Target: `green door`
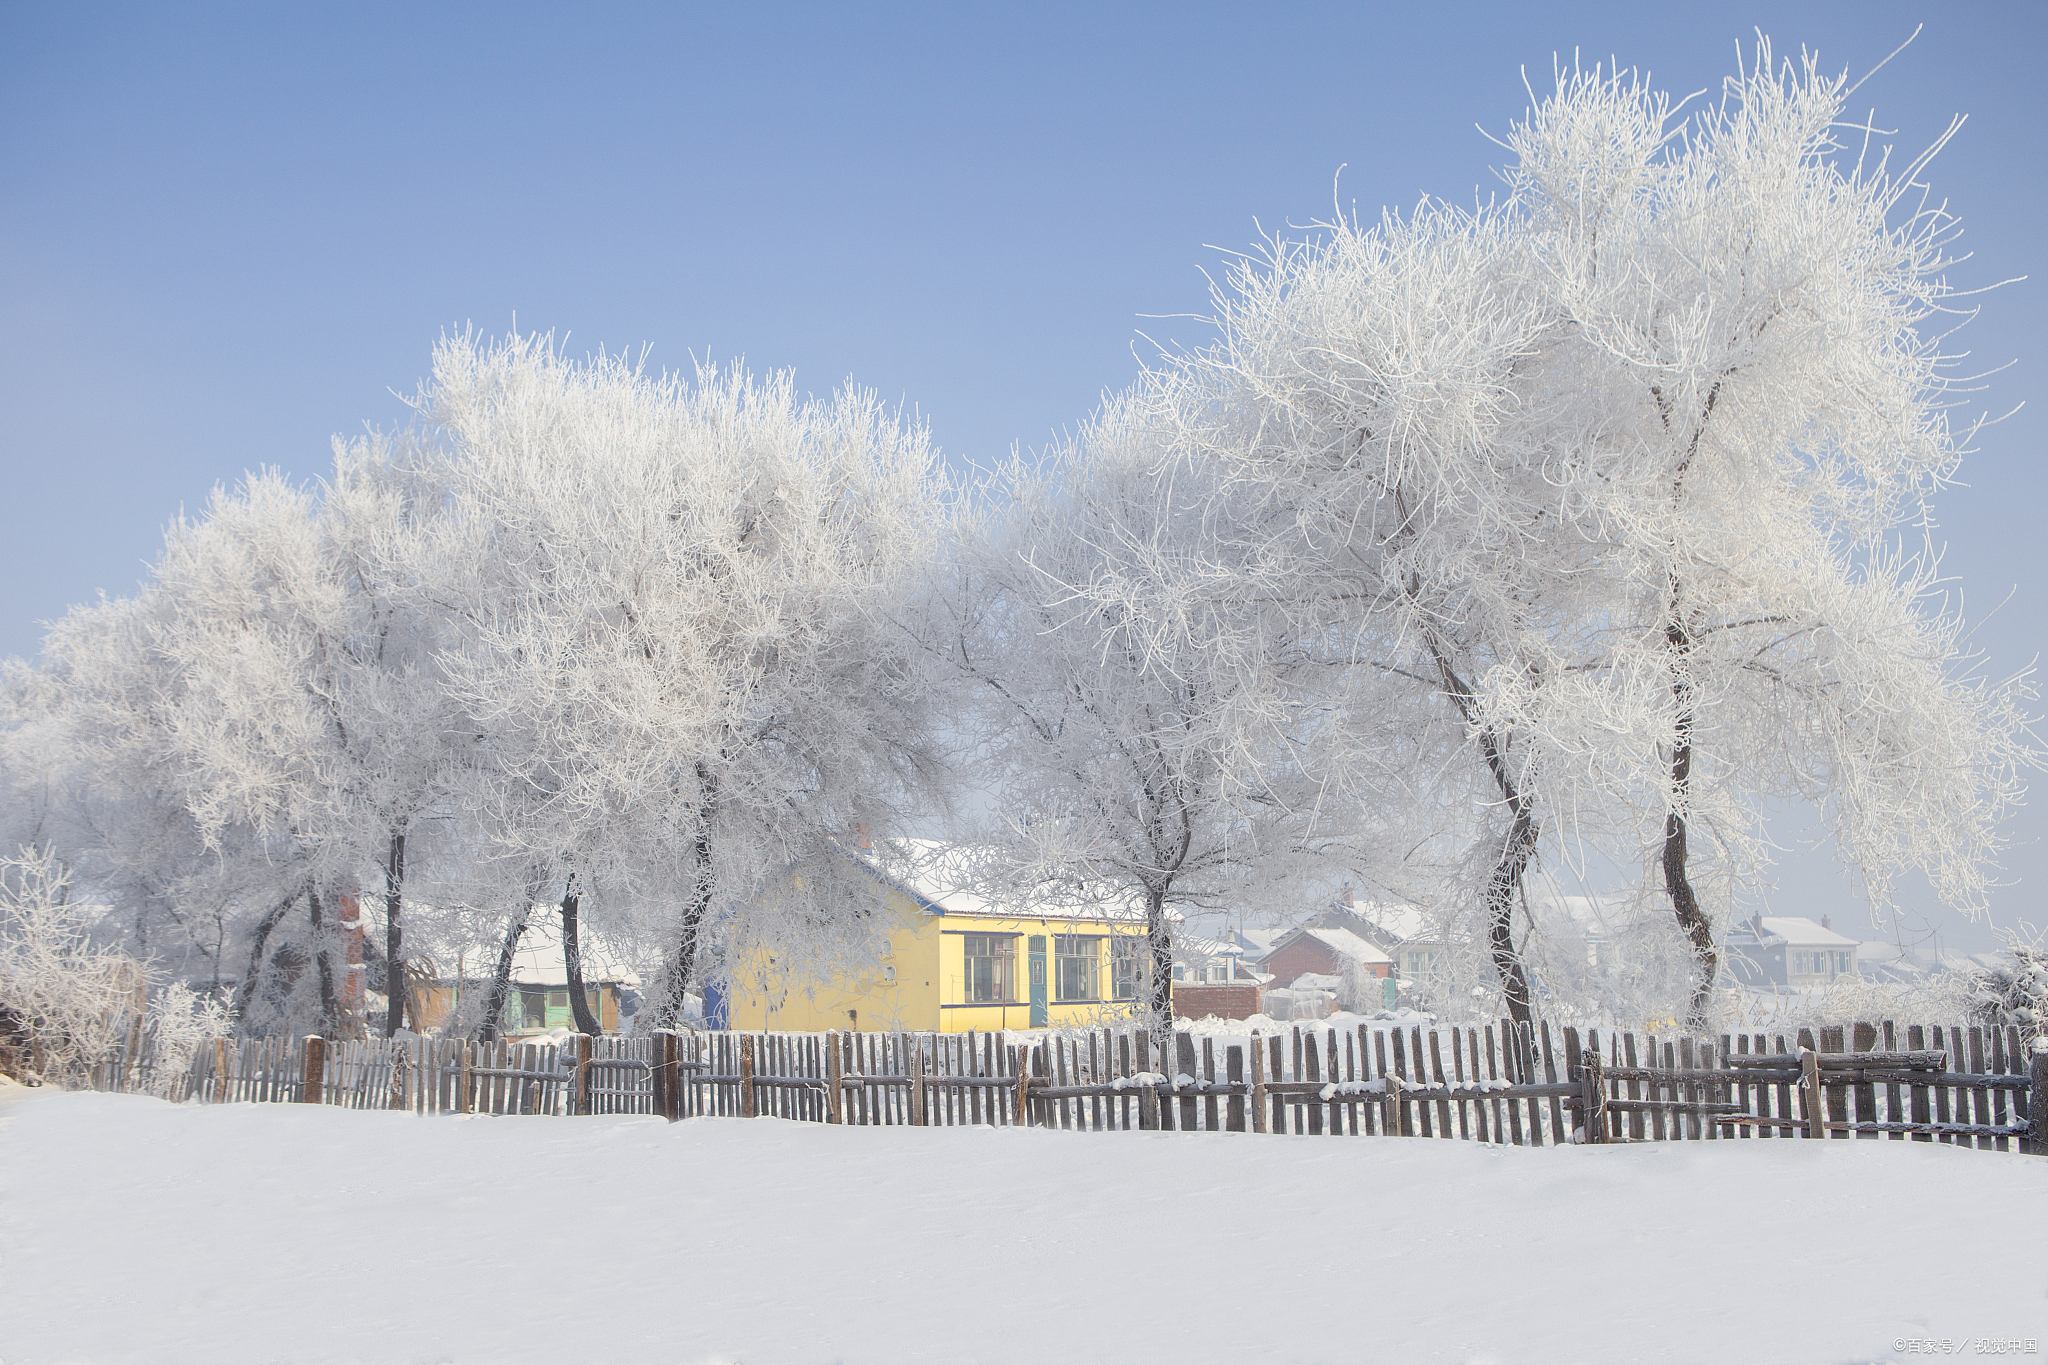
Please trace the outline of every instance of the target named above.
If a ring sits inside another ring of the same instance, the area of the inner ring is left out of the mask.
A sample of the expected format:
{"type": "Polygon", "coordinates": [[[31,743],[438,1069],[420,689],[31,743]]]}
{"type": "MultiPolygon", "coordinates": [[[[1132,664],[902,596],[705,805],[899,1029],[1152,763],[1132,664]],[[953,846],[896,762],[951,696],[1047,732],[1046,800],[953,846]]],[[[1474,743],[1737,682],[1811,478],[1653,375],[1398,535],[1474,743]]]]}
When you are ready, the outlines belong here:
{"type": "Polygon", "coordinates": [[[1047,988],[1047,965],[1046,938],[1042,935],[1035,935],[1028,938],[1029,960],[1030,1028],[1046,1028],[1049,1022],[1047,988]]]}

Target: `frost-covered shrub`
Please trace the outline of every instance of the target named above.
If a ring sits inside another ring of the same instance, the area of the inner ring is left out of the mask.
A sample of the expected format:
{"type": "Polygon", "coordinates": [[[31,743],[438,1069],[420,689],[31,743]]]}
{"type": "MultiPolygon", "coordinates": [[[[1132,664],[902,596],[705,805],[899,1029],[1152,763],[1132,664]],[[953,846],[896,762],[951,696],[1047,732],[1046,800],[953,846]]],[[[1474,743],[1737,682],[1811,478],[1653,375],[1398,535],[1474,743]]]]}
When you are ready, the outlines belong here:
{"type": "Polygon", "coordinates": [[[48,852],[26,847],[0,861],[0,1070],[62,1082],[79,1082],[120,1036],[143,978],[141,965],[118,951],[93,943],[92,931],[105,912],[102,906],[70,902],[67,895],[68,873],[59,860],[48,852]]]}
{"type": "Polygon", "coordinates": [[[149,1092],[168,1099],[183,1099],[185,1079],[198,1049],[209,1040],[229,1035],[234,1029],[229,1009],[222,1000],[195,992],[182,983],[172,983],[152,997],[147,1013],[149,1033],[153,1043],[154,1066],[145,1083],[149,1092]]]}
{"type": "Polygon", "coordinates": [[[1969,991],[1972,1015],[1996,1026],[2018,1026],[2026,1038],[2048,1037],[2048,944],[2038,935],[2009,934],[2004,956],[2009,962],[1987,970],[1971,980],[1969,991]]]}
{"type": "Polygon", "coordinates": [[[1962,973],[1944,972],[1914,982],[1883,982],[1843,976],[1823,988],[1779,997],[1738,990],[1725,991],[1716,998],[1717,1027],[1734,1031],[1752,1030],[1790,1035],[1797,1029],[1893,1021],[1902,1028],[1910,1024],[1953,1025],[1964,1021],[1972,1015],[1970,978],[1962,973]]]}

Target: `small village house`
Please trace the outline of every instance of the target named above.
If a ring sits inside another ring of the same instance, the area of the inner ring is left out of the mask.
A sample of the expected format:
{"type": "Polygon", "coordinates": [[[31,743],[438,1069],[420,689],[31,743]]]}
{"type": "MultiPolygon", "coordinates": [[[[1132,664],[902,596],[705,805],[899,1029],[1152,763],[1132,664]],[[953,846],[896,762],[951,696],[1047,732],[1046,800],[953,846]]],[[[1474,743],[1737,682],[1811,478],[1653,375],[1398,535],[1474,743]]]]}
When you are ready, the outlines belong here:
{"type": "Polygon", "coordinates": [[[1818,923],[1806,918],[1758,916],[1731,928],[1725,940],[1725,954],[1736,981],[1749,986],[1795,991],[1821,988],[1837,980],[1858,975],[1858,941],[1833,931],[1826,916],[1818,923]]]}
{"type": "Polygon", "coordinates": [[[1306,974],[1351,979],[1362,974],[1383,980],[1393,976],[1394,963],[1391,955],[1350,929],[1324,927],[1311,924],[1295,928],[1280,936],[1259,963],[1259,969],[1283,986],[1306,974]]]}
{"type": "MultiPolygon", "coordinates": [[[[537,906],[514,955],[501,1036],[516,1041],[556,1029],[576,1027],[559,927],[552,906],[537,906]]],[[[605,1032],[616,1032],[638,1008],[641,979],[609,943],[585,929],[578,937],[585,989],[591,1012],[605,1032]]],[[[440,1028],[467,1001],[489,991],[491,960],[470,961],[464,958],[456,974],[412,985],[419,1032],[440,1028]]]]}
{"type": "Polygon", "coordinates": [[[997,901],[983,894],[964,850],[930,841],[909,840],[834,855],[847,859],[886,922],[884,951],[873,969],[843,971],[829,980],[794,979],[782,973],[771,955],[759,954],[734,966],[723,989],[723,1025],[734,1029],[812,1031],[832,1029],[953,1032],[1079,1027],[1129,1015],[1149,967],[1143,910],[1129,897],[1102,903],[1035,894],[997,901]]]}

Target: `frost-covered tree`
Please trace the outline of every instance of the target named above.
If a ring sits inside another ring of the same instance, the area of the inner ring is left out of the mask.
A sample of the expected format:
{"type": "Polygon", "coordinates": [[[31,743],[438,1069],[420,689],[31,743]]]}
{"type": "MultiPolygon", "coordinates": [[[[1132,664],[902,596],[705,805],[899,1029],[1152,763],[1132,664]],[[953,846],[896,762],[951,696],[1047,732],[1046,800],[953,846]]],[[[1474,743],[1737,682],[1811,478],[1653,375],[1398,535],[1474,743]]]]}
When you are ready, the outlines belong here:
{"type": "MultiPolygon", "coordinates": [[[[1177,360],[1181,397],[1171,414],[1177,451],[1222,471],[1219,489],[1241,509],[1245,537],[1259,539],[1272,599],[1287,606],[1302,632],[1321,632],[1351,665],[1347,689],[1369,688],[1383,699],[1371,709],[1421,736],[1448,719],[1462,734],[1462,758],[1444,758],[1441,743],[1413,742],[1425,759],[1406,778],[1465,832],[1483,921],[1480,933],[1510,1012],[1529,1018],[1529,984],[1511,931],[1525,876],[1543,834],[1546,789],[1565,779],[1546,731],[1504,715],[1492,698],[1505,686],[1547,698],[1582,690],[1589,589],[1605,547],[1557,533],[1578,452],[1548,444],[1523,399],[1554,342],[1509,214],[1431,207],[1369,227],[1338,221],[1316,243],[1276,243],[1264,263],[1245,262],[1216,294],[1217,344],[1177,360]]],[[[1339,765],[1377,762],[1378,736],[1368,745],[1338,730],[1339,765]]]]}
{"type": "Polygon", "coordinates": [[[449,661],[451,688],[490,736],[477,802],[489,840],[560,884],[660,921],[670,947],[655,1018],[677,1022],[711,924],[734,942],[764,934],[790,963],[834,956],[868,930],[829,906],[768,925],[754,911],[766,881],[863,827],[883,834],[897,823],[907,796],[936,778],[931,723],[913,698],[915,655],[891,618],[935,527],[933,459],[924,433],[858,390],[802,400],[784,374],[758,381],[735,367],[656,377],[613,357],[575,363],[531,337],[490,344],[467,338],[443,342],[417,407],[441,441],[430,475],[450,491],[441,555],[477,566],[455,601],[475,632],[475,646],[449,661]]]}
{"type": "Polygon", "coordinates": [[[177,752],[176,736],[186,701],[181,668],[157,645],[179,609],[171,596],[152,584],[134,598],[105,601],[69,612],[47,635],[39,668],[8,664],[5,726],[0,728],[0,788],[10,840],[60,858],[80,893],[114,910],[97,927],[133,956],[216,991],[238,981],[237,994],[246,1000],[272,960],[272,935],[305,874],[291,845],[245,823],[205,825],[194,813],[196,772],[177,752]]]}
{"type": "Polygon", "coordinates": [[[1618,599],[1608,610],[1606,735],[1579,733],[1616,794],[1644,794],[1661,826],[1653,855],[1695,961],[1689,1017],[1702,1026],[1716,974],[1717,917],[1695,887],[1696,833],[1708,833],[1723,869],[1721,900],[1761,859],[1755,812],[1759,798],[1803,798],[1822,807],[1838,848],[1881,902],[1900,869],[1925,870],[1949,904],[1974,912],[1986,891],[1997,820],[2015,797],[2027,753],[2022,685],[1990,685],[1961,669],[1960,622],[1935,599],[1935,554],[1922,538],[1931,493],[1953,470],[1965,442],[1949,429],[1947,250],[1956,226],[1917,177],[1942,142],[1900,170],[1843,121],[1847,79],[1824,73],[1813,53],[1778,67],[1764,42],[1750,67],[1725,83],[1720,101],[1680,123],[1668,101],[1638,80],[1575,71],[1509,140],[1518,158],[1508,177],[1552,325],[1564,339],[1545,397],[1583,443],[1602,482],[1574,520],[1617,545],[1618,599]]]}
{"type": "Polygon", "coordinates": [[[318,940],[312,948],[328,1028],[346,1025],[337,1007],[337,969],[328,943],[343,900],[363,884],[381,885],[385,921],[386,1033],[397,1030],[406,999],[403,911],[409,852],[417,856],[421,822],[445,804],[476,737],[438,674],[438,661],[462,622],[441,610],[423,558],[425,523],[439,507],[435,490],[397,470],[378,441],[338,448],[335,474],[320,498],[270,472],[249,477],[238,490],[216,492],[203,519],[174,528],[153,574],[156,588],[175,605],[152,645],[177,668],[182,693],[167,740],[188,778],[192,815],[209,834],[245,826],[291,843],[306,866],[305,900],[318,940]]]}
{"type": "Polygon", "coordinates": [[[1115,398],[1042,466],[1010,465],[989,488],[990,511],[966,525],[928,603],[924,629],[961,684],[956,722],[982,745],[982,782],[997,806],[982,877],[1013,894],[1051,894],[1144,915],[1150,950],[1137,1013],[1155,1032],[1171,1028],[1172,916],[1258,902],[1264,910],[1309,903],[1327,890],[1338,849],[1368,864],[1355,770],[1348,786],[1318,765],[1331,731],[1362,723],[1343,708],[1344,661],[1270,605],[1259,547],[1243,540],[1206,467],[1173,464],[1157,414],[1171,404],[1149,389],[1115,398]]]}
{"type": "Polygon", "coordinates": [[[1239,268],[1215,298],[1220,341],[1171,365],[1188,379],[1178,447],[1232,471],[1223,486],[1260,507],[1261,533],[1290,557],[1278,594],[1355,635],[1358,665],[1425,679],[1460,719],[1474,764],[1442,773],[1455,787],[1477,767],[1490,784],[1483,897],[1487,939],[1512,1011],[1528,1012],[1511,920],[1548,817],[1574,846],[1629,860],[1645,815],[1674,917],[1692,945],[1691,1016],[1703,1020],[1726,902],[1762,862],[1761,805],[1790,796],[1822,804],[1839,848],[1880,895],[1899,868],[1923,868],[1966,909],[1981,897],[1996,824],[2028,762],[2021,688],[1973,681],[1958,661],[1958,622],[1930,601],[1932,554],[1902,541],[1959,450],[1946,425],[1939,340],[1918,330],[1941,303],[1946,216],[1908,203],[1921,162],[1893,177],[1881,162],[1843,164],[1833,137],[1845,85],[1807,62],[1777,71],[1766,47],[1719,104],[1680,126],[1662,98],[1636,81],[1572,73],[1510,138],[1509,199],[1470,213],[1432,205],[1370,226],[1346,220],[1239,268]],[[1706,828],[1720,857],[1719,909],[1703,906],[1692,869],[1706,828]]]}

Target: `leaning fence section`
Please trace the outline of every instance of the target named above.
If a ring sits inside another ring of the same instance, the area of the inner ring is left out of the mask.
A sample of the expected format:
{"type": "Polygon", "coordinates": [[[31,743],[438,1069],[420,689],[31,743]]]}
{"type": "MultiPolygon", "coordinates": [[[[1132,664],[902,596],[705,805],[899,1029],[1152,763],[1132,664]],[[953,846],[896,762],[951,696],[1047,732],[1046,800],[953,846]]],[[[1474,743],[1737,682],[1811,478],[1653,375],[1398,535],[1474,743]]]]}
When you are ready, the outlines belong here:
{"type": "Polygon", "coordinates": [[[1805,1138],[1911,1140],[2048,1154],[2048,1105],[2033,1102],[2048,1081],[2048,1051],[2028,1047],[2017,1028],[1877,1024],[1709,1039],[1502,1022],[1458,1027],[1295,1025],[1282,1032],[1219,1035],[1180,1031],[1164,1042],[1135,1030],[941,1034],[665,1032],[530,1043],[403,1037],[388,1040],[216,1039],[174,1056],[137,1031],[94,1074],[96,1086],[211,1102],[300,1102],[429,1114],[739,1116],[854,1125],[997,1126],[1457,1139],[1516,1145],[1805,1138]]]}

